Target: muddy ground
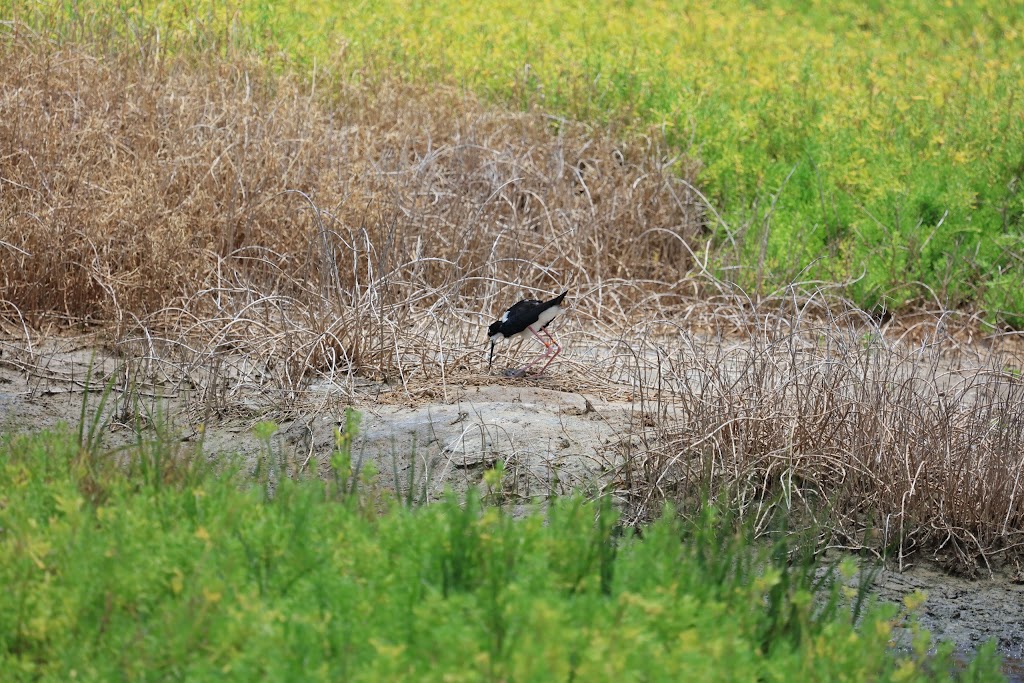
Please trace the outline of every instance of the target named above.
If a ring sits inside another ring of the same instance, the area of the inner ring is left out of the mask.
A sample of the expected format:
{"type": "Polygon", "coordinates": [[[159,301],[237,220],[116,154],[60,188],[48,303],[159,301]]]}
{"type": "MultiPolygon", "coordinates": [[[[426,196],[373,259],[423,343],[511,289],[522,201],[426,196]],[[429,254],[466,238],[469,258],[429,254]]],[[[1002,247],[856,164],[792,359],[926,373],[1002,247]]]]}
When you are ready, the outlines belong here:
{"type": "MultiPolygon", "coordinates": [[[[480,482],[486,469],[499,459],[506,463],[510,490],[523,499],[552,491],[567,492],[613,476],[645,420],[627,392],[588,392],[569,364],[536,381],[477,374],[448,378],[443,385],[420,387],[417,391],[370,382],[339,387],[320,385],[274,410],[257,396],[237,395],[200,396],[182,387],[149,387],[127,394],[114,387],[104,411],[111,419],[101,434],[109,444],[127,443],[136,437],[128,416],[138,406],[143,414],[162,414],[185,444],[202,442],[203,452],[213,459],[227,453],[240,454],[251,468],[268,448],[253,435],[253,425],[270,418],[280,426],[270,443],[273,455],[289,469],[314,468],[326,472],[335,443],[335,431],[350,406],[362,415],[353,450],[354,458],[375,462],[382,485],[395,488],[418,499],[432,500],[442,495],[446,485],[459,490],[480,482]]],[[[949,575],[919,556],[901,573],[891,566],[882,571],[873,593],[881,600],[897,602],[916,589],[929,595],[919,619],[937,638],[950,641],[967,654],[989,639],[995,639],[1013,680],[1024,680],[1024,586],[1019,568],[997,567],[990,575],[974,580],[949,575]]],[[[0,340],[0,429],[31,430],[78,421],[84,400],[90,413],[99,403],[97,380],[86,381],[90,362],[96,378],[113,367],[112,354],[85,342],[65,341],[26,356],[22,343],[0,340]]]]}

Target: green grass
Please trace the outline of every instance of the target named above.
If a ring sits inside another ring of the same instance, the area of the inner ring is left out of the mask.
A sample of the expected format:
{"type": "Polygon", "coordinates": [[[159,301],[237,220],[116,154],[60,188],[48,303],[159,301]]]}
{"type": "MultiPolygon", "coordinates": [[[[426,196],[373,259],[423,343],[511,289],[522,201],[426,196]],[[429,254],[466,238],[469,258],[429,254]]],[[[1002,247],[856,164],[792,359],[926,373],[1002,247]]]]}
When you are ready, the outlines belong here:
{"type": "MultiPolygon", "coordinates": [[[[171,440],[144,442],[113,454],[66,431],[4,438],[0,444],[0,631],[0,667],[7,681],[128,680],[579,681],[626,680],[901,681],[948,680],[951,668],[948,647],[931,659],[927,635],[919,632],[912,652],[898,658],[888,647],[897,610],[871,608],[855,629],[850,603],[859,593],[814,579],[814,564],[807,558],[793,560],[784,543],[760,549],[730,517],[707,508],[695,523],[683,524],[671,510],[640,538],[619,534],[611,508],[568,497],[518,520],[471,494],[463,505],[453,498],[424,508],[402,505],[375,484],[372,471],[364,471],[359,486],[351,485],[350,470],[332,481],[283,479],[268,496],[268,478],[210,472],[204,456],[171,440]]],[[[964,680],[1001,680],[990,648],[958,675],[964,680]]],[[[341,439],[336,467],[351,468],[341,439]]]]}
{"type": "Polygon", "coordinates": [[[661,126],[672,144],[704,164],[700,180],[730,226],[719,228],[722,262],[741,262],[740,282],[773,287],[797,279],[856,280],[846,291],[865,307],[923,302],[984,307],[991,318],[1024,325],[1024,301],[1017,276],[1024,259],[1024,126],[1020,98],[1024,88],[1024,3],[905,0],[890,2],[761,0],[708,3],[644,0],[616,3],[422,2],[349,3],[335,0],[271,3],[263,1],[168,3],[105,2],[101,12],[84,13],[78,6],[6,1],[4,11],[66,35],[85,35],[103,26],[137,38],[160,29],[162,46],[186,44],[203,49],[256,49],[268,60],[294,64],[395,70],[413,78],[454,81],[514,106],[532,106],[642,131],[661,126]]]}

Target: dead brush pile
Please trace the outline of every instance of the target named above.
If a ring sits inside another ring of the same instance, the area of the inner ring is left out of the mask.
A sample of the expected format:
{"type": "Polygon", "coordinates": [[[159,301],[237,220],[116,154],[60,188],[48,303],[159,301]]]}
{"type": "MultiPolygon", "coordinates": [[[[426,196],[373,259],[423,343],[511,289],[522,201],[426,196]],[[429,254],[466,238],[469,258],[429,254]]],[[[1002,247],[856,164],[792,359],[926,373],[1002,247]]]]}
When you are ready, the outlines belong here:
{"type": "Polygon", "coordinates": [[[1011,334],[972,339],[968,327],[956,315],[916,315],[913,323],[889,330],[859,311],[837,312],[834,302],[786,293],[756,301],[724,291],[715,298],[718,328],[693,335],[670,318],[639,323],[628,337],[637,341],[619,355],[611,376],[632,384],[639,404],[637,428],[623,443],[625,455],[610,485],[638,522],[656,515],[666,499],[690,510],[700,492],[724,496],[759,530],[771,530],[773,517],[815,522],[824,532],[821,542],[834,547],[869,551],[903,566],[922,549],[953,572],[975,575],[1000,565],[1015,569],[1024,554],[1024,357],[1019,339],[1011,334]]]}
{"type": "MultiPolygon", "coordinates": [[[[677,289],[693,262],[688,249],[704,219],[697,195],[655,142],[640,140],[626,146],[577,124],[534,113],[499,113],[452,89],[419,87],[375,78],[272,75],[255,61],[149,55],[144,48],[100,55],[73,45],[57,45],[23,32],[5,32],[0,40],[0,255],[5,315],[36,327],[55,318],[104,326],[119,340],[139,333],[284,360],[282,384],[294,388],[309,370],[395,375],[399,363],[433,362],[436,345],[424,343],[424,328],[453,330],[480,321],[507,301],[526,292],[548,293],[570,283],[579,294],[597,295],[605,311],[624,310],[649,296],[641,283],[656,280],[668,294],[677,289]]],[[[481,345],[480,329],[470,330],[473,347],[481,345]]]]}

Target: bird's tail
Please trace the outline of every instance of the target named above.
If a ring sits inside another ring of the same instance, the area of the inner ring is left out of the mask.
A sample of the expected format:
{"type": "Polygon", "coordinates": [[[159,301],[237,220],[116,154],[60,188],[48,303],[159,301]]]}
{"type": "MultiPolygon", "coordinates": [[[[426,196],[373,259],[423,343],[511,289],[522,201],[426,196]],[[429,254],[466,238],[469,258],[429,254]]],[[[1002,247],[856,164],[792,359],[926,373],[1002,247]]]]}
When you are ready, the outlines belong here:
{"type": "Polygon", "coordinates": [[[547,306],[546,307],[556,306],[561,305],[568,293],[568,289],[556,297],[546,302],[547,306]]]}

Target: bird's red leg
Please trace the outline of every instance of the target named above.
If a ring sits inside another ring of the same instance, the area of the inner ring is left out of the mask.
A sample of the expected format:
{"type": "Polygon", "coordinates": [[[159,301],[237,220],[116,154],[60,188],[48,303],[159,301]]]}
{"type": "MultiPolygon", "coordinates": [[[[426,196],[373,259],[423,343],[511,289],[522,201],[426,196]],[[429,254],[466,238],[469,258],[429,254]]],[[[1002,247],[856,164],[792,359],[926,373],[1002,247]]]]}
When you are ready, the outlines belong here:
{"type": "MultiPolygon", "coordinates": [[[[549,343],[536,331],[532,329],[534,328],[529,328],[532,334],[545,345],[546,348],[549,348],[549,343]]],[[[541,331],[550,338],[550,335],[546,331],[542,329],[541,331]]]]}
{"type": "Polygon", "coordinates": [[[555,355],[561,352],[561,347],[558,343],[553,337],[545,328],[541,330],[550,340],[552,345],[555,349],[555,355]]]}
{"type": "Polygon", "coordinates": [[[551,345],[545,344],[548,351],[551,351],[553,346],[553,351],[545,364],[534,376],[535,377],[540,376],[557,356],[561,352],[562,348],[552,336],[546,330],[542,330],[548,337],[551,341],[551,345]]]}
{"type": "Polygon", "coordinates": [[[551,354],[551,349],[549,343],[532,328],[529,328],[531,333],[545,345],[545,352],[542,354],[536,357],[520,370],[518,374],[525,375],[530,368],[541,360],[547,357],[551,354]]]}
{"type": "Polygon", "coordinates": [[[541,330],[551,341],[550,343],[540,336],[537,332],[530,328],[531,332],[545,345],[545,353],[532,361],[522,369],[523,375],[534,365],[542,359],[546,357],[547,361],[539,371],[531,376],[536,377],[541,375],[561,351],[561,347],[553,337],[545,330],[541,330]]]}

